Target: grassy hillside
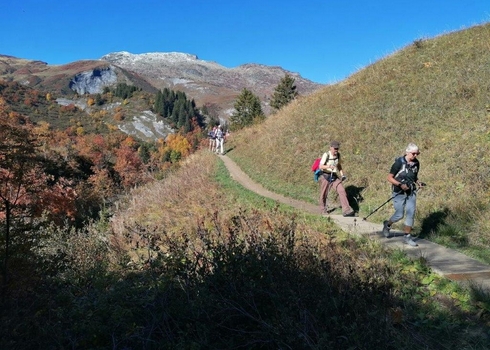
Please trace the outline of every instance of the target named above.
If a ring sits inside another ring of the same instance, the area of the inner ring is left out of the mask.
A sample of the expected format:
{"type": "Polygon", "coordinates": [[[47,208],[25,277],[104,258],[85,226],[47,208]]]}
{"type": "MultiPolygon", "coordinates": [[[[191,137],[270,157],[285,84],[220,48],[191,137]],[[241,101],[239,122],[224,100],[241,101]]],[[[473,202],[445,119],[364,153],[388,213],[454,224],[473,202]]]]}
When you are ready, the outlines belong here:
{"type": "MultiPolygon", "coordinates": [[[[429,184],[419,194],[416,230],[421,236],[462,249],[483,259],[481,248],[490,248],[490,216],[489,199],[490,159],[488,152],[490,141],[490,57],[488,53],[490,38],[490,23],[427,40],[419,40],[397,52],[361,70],[344,81],[327,87],[310,96],[298,100],[271,117],[263,124],[236,134],[228,145],[232,150],[229,154],[249,175],[269,189],[288,196],[317,203],[318,189],[310,170],[311,162],[328,148],[328,143],[333,139],[340,141],[345,168],[349,178],[346,186],[354,205],[359,207],[360,216],[365,216],[391,196],[386,176],[395,157],[402,155],[408,142],[414,142],[421,148],[421,168],[420,179],[429,184]]],[[[369,219],[380,222],[392,213],[392,205],[386,205],[369,219]]]]}

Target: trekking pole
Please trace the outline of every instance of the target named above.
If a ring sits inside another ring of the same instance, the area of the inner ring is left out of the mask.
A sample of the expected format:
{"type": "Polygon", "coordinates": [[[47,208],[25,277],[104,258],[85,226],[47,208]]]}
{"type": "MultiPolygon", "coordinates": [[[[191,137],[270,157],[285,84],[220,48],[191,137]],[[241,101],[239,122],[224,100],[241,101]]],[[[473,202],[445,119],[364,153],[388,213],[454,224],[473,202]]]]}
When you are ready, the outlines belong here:
{"type": "MultiPolygon", "coordinates": [[[[364,221],[370,216],[376,212],[382,207],[392,200],[397,196],[400,194],[404,193],[403,192],[399,192],[401,193],[398,193],[394,196],[391,197],[377,208],[370,213],[370,214],[363,218],[363,222],[364,221]]],[[[419,188],[426,187],[427,185],[426,183],[422,182],[421,181],[419,188]]],[[[417,188],[416,192],[418,190],[417,188]]]]}
{"type": "Polygon", "coordinates": [[[370,214],[363,218],[363,222],[364,221],[370,216],[376,212],[382,207],[392,200],[397,196],[399,195],[397,193],[396,195],[391,197],[382,204],[377,208],[370,213],[370,214]]]}

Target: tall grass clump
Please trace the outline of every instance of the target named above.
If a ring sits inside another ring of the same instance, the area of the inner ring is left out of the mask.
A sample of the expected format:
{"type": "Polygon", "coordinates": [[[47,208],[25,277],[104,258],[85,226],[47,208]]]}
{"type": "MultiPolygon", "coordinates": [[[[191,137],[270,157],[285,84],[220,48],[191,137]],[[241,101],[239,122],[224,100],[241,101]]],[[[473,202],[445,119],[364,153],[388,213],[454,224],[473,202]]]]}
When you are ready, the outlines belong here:
{"type": "MultiPolygon", "coordinates": [[[[345,171],[349,179],[345,186],[353,205],[360,209],[360,215],[367,214],[391,196],[391,189],[386,177],[395,158],[402,155],[408,143],[413,142],[420,146],[421,180],[429,185],[419,193],[415,232],[434,240],[439,240],[438,230],[452,226],[459,236],[464,236],[456,246],[469,252],[474,256],[479,251],[479,258],[490,263],[490,256],[480,253],[490,247],[490,233],[488,229],[490,176],[489,139],[490,103],[490,58],[487,44],[490,39],[490,23],[428,39],[422,39],[366,67],[339,83],[327,86],[308,96],[299,98],[267,119],[263,124],[249,128],[233,135],[229,145],[231,150],[228,154],[255,180],[268,189],[294,198],[317,203],[318,189],[310,170],[311,162],[327,150],[330,140],[340,141],[345,171]],[[434,217],[442,217],[444,213],[450,220],[435,222],[434,217]]],[[[392,211],[392,205],[387,205],[370,218],[381,223],[392,211]]]]}

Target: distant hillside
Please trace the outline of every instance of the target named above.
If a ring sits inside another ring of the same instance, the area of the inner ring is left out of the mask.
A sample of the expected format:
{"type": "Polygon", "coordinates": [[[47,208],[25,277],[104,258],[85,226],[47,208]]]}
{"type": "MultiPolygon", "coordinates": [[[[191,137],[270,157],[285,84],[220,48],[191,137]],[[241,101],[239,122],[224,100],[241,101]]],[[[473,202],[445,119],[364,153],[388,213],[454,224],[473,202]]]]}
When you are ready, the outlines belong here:
{"type": "Polygon", "coordinates": [[[230,114],[234,101],[244,87],[252,91],[262,100],[264,111],[268,112],[268,102],[275,88],[286,73],[294,77],[300,95],[306,95],[323,86],[303,78],[299,74],[287,71],[281,68],[255,64],[249,64],[230,69],[222,66],[217,63],[200,60],[195,56],[183,53],[150,53],[135,55],[125,52],[105,54],[100,60],[83,60],[64,65],[49,65],[44,62],[27,60],[4,55],[0,55],[0,79],[19,82],[26,86],[67,96],[75,94],[100,93],[105,86],[114,86],[118,83],[124,83],[142,88],[145,91],[153,92],[166,88],[182,91],[199,106],[206,104],[214,104],[222,118],[227,118],[230,114]]]}
{"type": "MultiPolygon", "coordinates": [[[[28,60],[10,56],[0,55],[0,79],[18,82],[25,86],[64,96],[72,96],[77,90],[73,84],[83,76],[87,76],[91,78],[97,90],[90,91],[87,87],[86,91],[79,91],[90,93],[102,92],[102,88],[106,85],[110,85],[115,86],[117,83],[122,82],[140,87],[145,90],[150,91],[156,91],[156,89],[149,84],[143,79],[133,73],[110,65],[109,63],[98,60],[82,60],[63,65],[49,65],[45,62],[28,60]],[[113,78],[104,83],[103,79],[104,73],[109,73],[113,78]]],[[[88,79],[85,83],[89,83],[88,79]]]]}
{"type": "MultiPolygon", "coordinates": [[[[273,191],[317,203],[318,189],[310,170],[311,162],[328,148],[328,142],[334,139],[340,141],[346,171],[349,178],[346,184],[354,206],[359,207],[362,217],[390,197],[390,187],[385,178],[395,157],[400,156],[409,142],[414,142],[420,146],[421,179],[430,185],[420,192],[416,226],[420,234],[443,243],[472,251],[473,256],[479,255],[483,248],[490,249],[490,156],[490,56],[487,51],[490,40],[490,23],[426,40],[417,40],[401,50],[363,69],[338,84],[326,87],[305,98],[297,100],[261,125],[236,134],[228,146],[234,150],[228,154],[256,180],[273,191]]],[[[380,222],[392,212],[392,205],[387,205],[369,219],[380,222]]]]}

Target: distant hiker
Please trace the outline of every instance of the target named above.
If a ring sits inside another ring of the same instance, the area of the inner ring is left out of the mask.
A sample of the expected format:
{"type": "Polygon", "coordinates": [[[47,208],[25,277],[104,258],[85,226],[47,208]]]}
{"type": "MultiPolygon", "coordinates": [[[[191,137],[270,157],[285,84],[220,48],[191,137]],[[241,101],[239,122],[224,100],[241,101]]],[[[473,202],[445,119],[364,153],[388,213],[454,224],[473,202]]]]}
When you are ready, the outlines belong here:
{"type": "Polygon", "coordinates": [[[220,124],[218,127],[216,131],[216,143],[215,147],[216,153],[223,155],[224,153],[224,133],[220,124]]]}
{"type": "Polygon", "coordinates": [[[391,217],[383,223],[383,233],[386,238],[392,237],[390,231],[392,224],[401,220],[405,215],[404,238],[404,242],[412,246],[418,246],[410,234],[413,226],[416,208],[416,201],[417,187],[426,185],[418,180],[418,175],[420,168],[420,164],[417,157],[420,153],[418,146],[413,143],[409,143],[405,151],[405,155],[397,158],[392,165],[386,180],[392,184],[392,192],[393,204],[395,211],[391,217]]]}
{"type": "Polygon", "coordinates": [[[209,142],[209,149],[210,151],[214,151],[216,143],[216,133],[217,127],[215,124],[211,130],[210,130],[208,134],[209,142]]]}
{"type": "Polygon", "coordinates": [[[336,141],[331,141],[329,151],[325,152],[322,157],[320,163],[319,168],[322,172],[319,177],[320,189],[320,207],[322,214],[328,214],[328,193],[333,189],[337,192],[341,204],[343,215],[346,217],[355,216],[355,212],[350,205],[348,201],[347,195],[342,183],[346,178],[344,175],[340,159],[339,146],[341,145],[336,141]]]}

